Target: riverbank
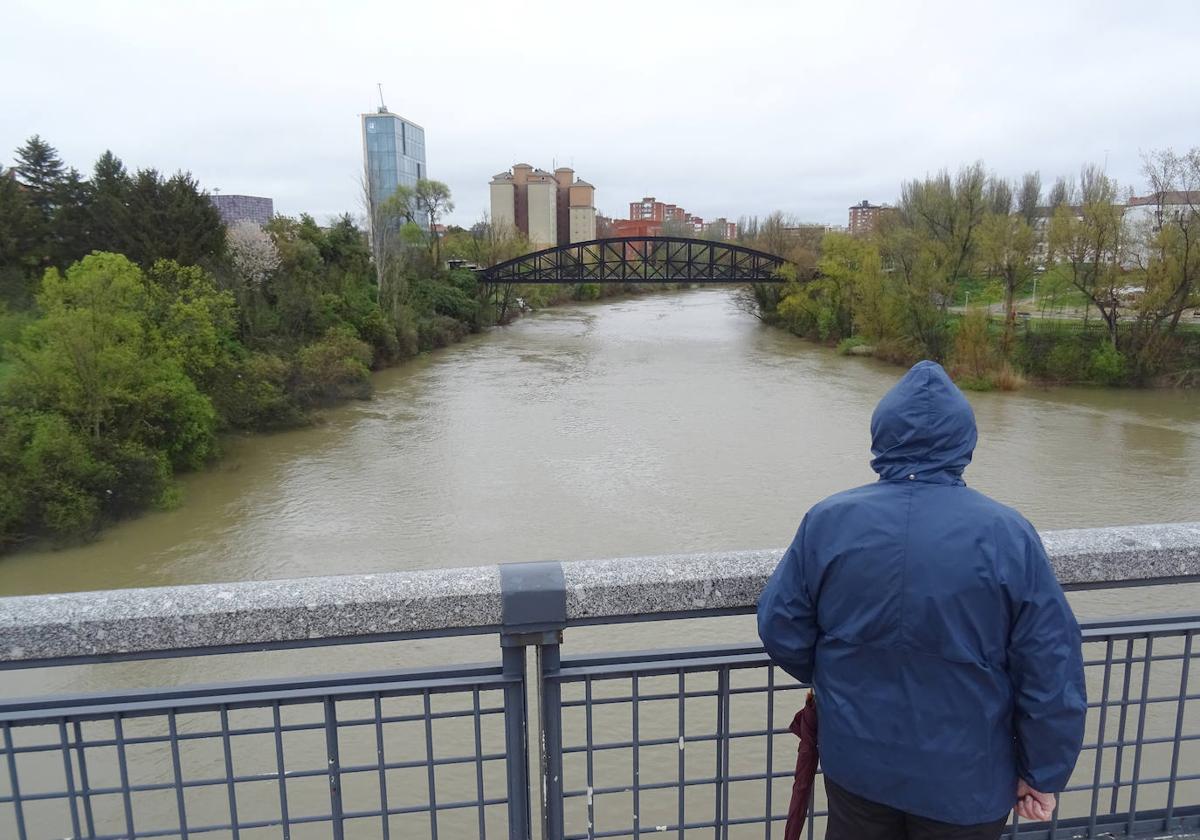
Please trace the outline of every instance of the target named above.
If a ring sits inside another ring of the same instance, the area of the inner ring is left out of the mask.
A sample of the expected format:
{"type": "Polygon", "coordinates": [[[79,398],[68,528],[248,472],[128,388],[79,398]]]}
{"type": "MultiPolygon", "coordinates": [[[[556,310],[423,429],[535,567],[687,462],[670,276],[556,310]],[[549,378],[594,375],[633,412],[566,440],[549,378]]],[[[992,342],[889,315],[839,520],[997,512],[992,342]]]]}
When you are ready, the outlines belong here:
{"type": "MultiPolygon", "coordinates": [[[[371,326],[372,321],[332,328],[321,340],[292,350],[250,350],[235,342],[235,352],[188,376],[189,368],[173,371],[175,386],[189,401],[191,415],[183,416],[174,408],[173,422],[155,442],[158,451],[140,443],[135,448],[115,449],[102,437],[92,441],[72,430],[68,418],[0,404],[6,434],[0,436],[0,465],[11,482],[0,491],[0,553],[88,543],[117,522],[179,506],[178,478],[220,464],[231,440],[243,440],[320,425],[326,413],[372,397],[374,374],[407,365],[492,328],[454,318],[434,308],[431,317],[414,322],[402,315],[395,342],[371,326]],[[66,465],[67,473],[50,471],[48,461],[66,465]],[[169,454],[182,446],[188,457],[173,457],[169,454]]],[[[516,290],[540,310],[579,299],[614,301],[646,293],[650,288],[632,285],[611,287],[539,286],[516,290]]],[[[144,282],[138,269],[117,255],[106,255],[104,265],[80,266],[101,282],[112,283],[112,275],[124,273],[134,283],[144,282]]],[[[488,304],[477,295],[473,273],[460,272],[448,278],[444,288],[470,292],[477,305],[456,310],[464,318],[488,304]]],[[[129,397],[125,412],[142,413],[160,399],[149,388],[144,395],[129,397]]],[[[220,295],[199,270],[177,268],[192,273],[210,299],[208,316],[220,305],[220,295]]],[[[158,327],[137,308],[147,333],[158,327]]],[[[26,315],[27,327],[38,321],[26,315]]]]}
{"type": "MultiPolygon", "coordinates": [[[[1175,360],[1175,368],[1153,374],[1137,370],[1138,359],[1131,359],[1113,347],[1105,325],[1083,323],[1026,321],[1015,327],[1011,353],[1003,353],[1003,323],[977,312],[950,316],[947,330],[951,351],[941,360],[960,389],[976,391],[1014,391],[1029,385],[1048,387],[1080,385],[1096,387],[1192,389],[1200,386],[1200,329],[1189,326],[1160,342],[1159,353],[1175,360]]],[[[840,355],[872,358],[904,368],[925,358],[915,341],[899,339],[871,340],[856,336],[835,341],[795,332],[777,318],[763,321],[809,342],[836,349],[840,355]]],[[[1123,325],[1119,337],[1136,326],[1123,325]]]]}

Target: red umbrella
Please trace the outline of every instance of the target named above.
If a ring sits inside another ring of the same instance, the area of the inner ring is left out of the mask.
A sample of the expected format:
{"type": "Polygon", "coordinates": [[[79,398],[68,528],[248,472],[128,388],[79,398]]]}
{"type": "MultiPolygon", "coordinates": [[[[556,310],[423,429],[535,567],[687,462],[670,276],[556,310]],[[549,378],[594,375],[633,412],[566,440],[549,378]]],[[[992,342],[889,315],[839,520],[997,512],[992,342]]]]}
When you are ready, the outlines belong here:
{"type": "Polygon", "coordinates": [[[797,712],[788,729],[800,739],[793,787],[784,834],[784,840],[799,840],[804,827],[819,760],[817,711],[813,693],[810,689],[803,708],[797,712]]]}

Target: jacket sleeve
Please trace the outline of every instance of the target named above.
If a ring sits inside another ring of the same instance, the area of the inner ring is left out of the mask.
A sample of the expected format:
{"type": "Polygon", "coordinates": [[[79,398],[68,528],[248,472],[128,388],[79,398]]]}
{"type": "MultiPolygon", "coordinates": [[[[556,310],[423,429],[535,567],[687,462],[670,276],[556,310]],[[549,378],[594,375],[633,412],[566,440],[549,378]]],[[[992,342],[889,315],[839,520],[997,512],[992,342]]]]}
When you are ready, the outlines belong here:
{"type": "Polygon", "coordinates": [[[769,580],[759,600],[757,612],[759,635],[767,652],[775,663],[800,682],[811,685],[818,629],[815,607],[805,579],[805,549],[804,544],[807,518],[802,522],[794,540],[769,580]]]}
{"type": "Polygon", "coordinates": [[[1039,538],[1030,526],[1026,552],[1023,590],[1014,607],[1008,654],[1010,676],[1014,689],[1014,718],[1019,774],[1034,789],[1044,792],[1059,792],[1066,787],[1082,745],[1087,705],[1079,626],[1056,579],[1039,538]]]}

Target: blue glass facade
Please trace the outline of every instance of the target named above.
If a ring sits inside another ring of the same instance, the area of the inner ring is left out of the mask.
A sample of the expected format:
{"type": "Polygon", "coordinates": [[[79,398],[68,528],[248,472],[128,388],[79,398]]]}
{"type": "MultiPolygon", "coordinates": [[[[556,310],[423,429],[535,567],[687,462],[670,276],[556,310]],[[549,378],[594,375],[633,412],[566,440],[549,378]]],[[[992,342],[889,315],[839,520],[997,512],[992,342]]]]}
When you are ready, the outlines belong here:
{"type": "Polygon", "coordinates": [[[384,201],[393,194],[398,186],[415,187],[418,179],[426,178],[425,138],[423,128],[389,112],[362,115],[365,162],[372,204],[384,201]]]}

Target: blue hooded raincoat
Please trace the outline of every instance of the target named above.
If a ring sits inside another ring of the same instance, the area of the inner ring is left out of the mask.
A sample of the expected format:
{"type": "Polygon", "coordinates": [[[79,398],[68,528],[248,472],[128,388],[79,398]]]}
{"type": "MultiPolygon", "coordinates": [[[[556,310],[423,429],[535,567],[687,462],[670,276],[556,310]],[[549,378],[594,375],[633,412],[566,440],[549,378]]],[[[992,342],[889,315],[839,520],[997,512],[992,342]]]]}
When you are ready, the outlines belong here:
{"type": "Polygon", "coordinates": [[[971,406],[937,363],[927,361],[915,365],[876,407],[871,426],[876,483],[834,495],[812,508],[758,601],[760,639],[775,662],[800,682],[814,684],[820,720],[820,751],[824,771],[834,782],[861,797],[927,818],[963,825],[997,820],[1013,808],[1018,775],[1039,791],[1056,792],[1064,789],[1081,748],[1086,708],[1080,632],[1033,527],[1018,513],[965,486],[962,476],[978,439],[971,406]]]}

